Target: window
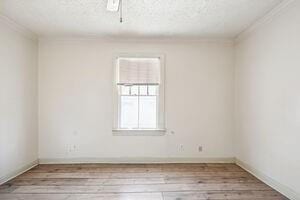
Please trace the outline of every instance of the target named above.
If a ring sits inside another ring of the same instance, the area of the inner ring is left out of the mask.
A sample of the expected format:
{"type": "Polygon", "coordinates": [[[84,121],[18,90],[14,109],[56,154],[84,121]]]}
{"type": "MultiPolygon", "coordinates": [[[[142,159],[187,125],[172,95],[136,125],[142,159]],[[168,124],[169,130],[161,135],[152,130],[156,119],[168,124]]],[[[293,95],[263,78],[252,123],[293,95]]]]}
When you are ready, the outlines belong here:
{"type": "Polygon", "coordinates": [[[128,56],[124,57],[117,57],[115,67],[116,69],[115,74],[116,80],[114,84],[114,93],[116,97],[115,110],[114,131],[117,132],[128,131],[132,132],[137,131],[157,131],[161,132],[164,131],[164,102],[163,65],[163,59],[161,56],[149,57],[133,57],[128,56]]]}

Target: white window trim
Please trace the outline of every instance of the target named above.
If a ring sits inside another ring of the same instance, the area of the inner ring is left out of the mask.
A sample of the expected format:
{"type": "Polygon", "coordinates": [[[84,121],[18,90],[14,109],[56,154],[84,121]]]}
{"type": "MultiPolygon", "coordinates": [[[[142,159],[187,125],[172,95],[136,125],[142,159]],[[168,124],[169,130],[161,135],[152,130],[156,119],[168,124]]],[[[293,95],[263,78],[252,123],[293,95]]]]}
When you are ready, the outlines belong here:
{"type": "Polygon", "coordinates": [[[139,54],[119,53],[114,56],[113,61],[113,120],[112,131],[113,135],[120,136],[143,136],[147,135],[152,136],[158,136],[165,135],[166,130],[165,125],[165,96],[164,98],[165,92],[165,56],[162,54],[150,54],[152,53],[139,54]],[[161,82],[159,86],[158,110],[157,117],[158,123],[157,121],[158,128],[154,129],[120,129],[119,122],[119,102],[119,98],[117,84],[117,59],[121,57],[138,58],[160,58],[160,80],[161,82]]]}

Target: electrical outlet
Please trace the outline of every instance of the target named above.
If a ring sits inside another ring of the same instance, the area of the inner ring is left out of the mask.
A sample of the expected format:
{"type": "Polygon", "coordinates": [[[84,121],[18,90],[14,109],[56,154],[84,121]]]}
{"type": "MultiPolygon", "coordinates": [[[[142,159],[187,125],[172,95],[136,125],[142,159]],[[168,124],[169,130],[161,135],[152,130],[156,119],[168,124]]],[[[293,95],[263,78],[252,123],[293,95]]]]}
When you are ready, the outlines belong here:
{"type": "Polygon", "coordinates": [[[182,144],[179,145],[179,150],[182,151],[184,151],[184,145],[182,144]]]}
{"type": "Polygon", "coordinates": [[[202,152],[203,151],[203,147],[202,146],[198,146],[198,152],[202,152]]]}
{"type": "Polygon", "coordinates": [[[77,146],[75,145],[69,145],[67,148],[67,152],[69,153],[74,152],[77,148],[77,146]]]}

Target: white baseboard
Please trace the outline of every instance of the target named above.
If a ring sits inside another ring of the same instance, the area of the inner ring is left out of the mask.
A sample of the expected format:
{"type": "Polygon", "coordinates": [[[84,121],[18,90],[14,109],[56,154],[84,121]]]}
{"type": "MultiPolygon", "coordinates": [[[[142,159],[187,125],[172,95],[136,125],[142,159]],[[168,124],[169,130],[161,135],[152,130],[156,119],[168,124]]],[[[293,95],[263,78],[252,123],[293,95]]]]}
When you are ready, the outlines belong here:
{"type": "Polygon", "coordinates": [[[12,179],[25,172],[38,165],[38,160],[36,160],[20,168],[7,173],[8,174],[1,177],[0,178],[0,185],[1,185],[6,182],[12,179]]]}
{"type": "Polygon", "coordinates": [[[235,158],[231,157],[227,158],[184,158],[180,157],[166,158],[156,158],[150,157],[152,158],[144,158],[138,157],[136,158],[65,158],[43,158],[39,159],[39,163],[42,164],[55,164],[86,163],[111,163],[115,164],[120,163],[128,163],[132,164],[137,163],[235,163],[235,158]]]}
{"type": "Polygon", "coordinates": [[[263,182],[273,188],[287,197],[292,200],[300,200],[300,194],[288,187],[282,184],[277,181],[266,175],[260,171],[249,165],[238,159],[236,159],[236,164],[250,173],[263,182]]]}

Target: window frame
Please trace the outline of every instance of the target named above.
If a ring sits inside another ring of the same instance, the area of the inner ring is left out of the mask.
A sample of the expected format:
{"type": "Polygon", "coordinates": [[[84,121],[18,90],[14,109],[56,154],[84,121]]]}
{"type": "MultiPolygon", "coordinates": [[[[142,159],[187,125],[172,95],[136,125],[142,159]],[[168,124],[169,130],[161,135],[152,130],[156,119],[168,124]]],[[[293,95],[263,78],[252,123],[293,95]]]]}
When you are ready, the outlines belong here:
{"type": "Polygon", "coordinates": [[[149,136],[164,135],[166,131],[165,126],[165,58],[163,54],[156,54],[146,53],[138,54],[118,53],[113,58],[113,125],[112,131],[113,135],[117,135],[124,136],[122,135],[134,136],[134,135],[138,136],[149,135],[149,136]],[[160,82],[158,90],[157,107],[157,128],[153,129],[124,129],[120,128],[120,102],[121,95],[119,95],[119,87],[117,84],[117,80],[118,76],[117,72],[118,68],[117,63],[119,58],[160,58],[160,82]]]}

